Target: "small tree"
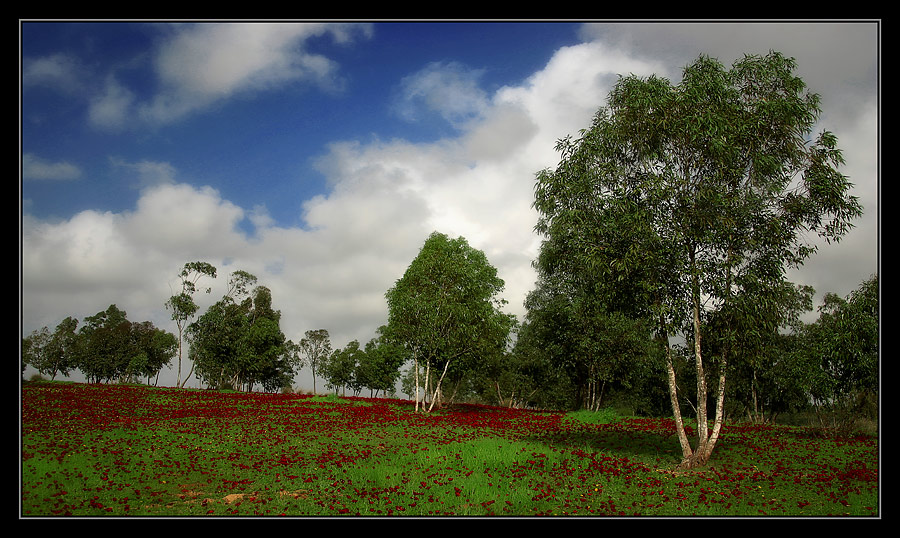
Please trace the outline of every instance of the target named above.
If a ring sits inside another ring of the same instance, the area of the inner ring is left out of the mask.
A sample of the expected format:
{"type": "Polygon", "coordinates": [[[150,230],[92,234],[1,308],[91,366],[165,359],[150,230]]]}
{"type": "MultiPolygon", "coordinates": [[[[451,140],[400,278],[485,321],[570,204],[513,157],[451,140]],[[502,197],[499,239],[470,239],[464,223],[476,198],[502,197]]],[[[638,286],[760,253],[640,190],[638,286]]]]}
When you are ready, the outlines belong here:
{"type": "MultiPolygon", "coordinates": [[[[478,352],[488,347],[506,348],[514,319],[499,309],[506,302],[498,297],[504,286],[494,267],[489,264],[484,253],[471,247],[464,238],[451,239],[445,235],[436,232],[431,234],[405,273],[386,294],[389,311],[389,320],[385,333],[388,339],[402,344],[414,359],[414,371],[418,373],[418,363],[422,362],[425,369],[425,379],[429,380],[432,369],[440,371],[434,387],[425,386],[425,391],[432,401],[429,410],[433,407],[441,389],[441,384],[452,362],[477,362],[478,352]]],[[[419,404],[417,380],[416,409],[419,404]]]]}
{"type": "Polygon", "coordinates": [[[37,369],[41,374],[51,374],[51,379],[55,378],[57,370],[56,363],[50,356],[50,349],[51,335],[49,330],[46,326],[36,330],[22,340],[22,368],[24,373],[25,365],[30,365],[37,369]]]}
{"type": "Polygon", "coordinates": [[[335,349],[321,367],[322,374],[326,381],[328,387],[332,388],[336,395],[340,388],[346,393],[347,387],[353,391],[353,395],[357,396],[361,387],[356,372],[361,357],[365,352],[361,349],[358,340],[353,340],[343,349],[335,349]]]}
{"type": "Polygon", "coordinates": [[[289,381],[293,374],[285,338],[280,329],[280,312],[273,309],[271,291],[264,286],[253,287],[257,280],[255,276],[245,271],[235,271],[230,276],[226,294],[193,323],[189,326],[187,331],[192,343],[190,352],[199,377],[205,380],[210,386],[218,388],[231,387],[250,391],[255,383],[262,383],[265,390],[276,390],[281,388],[289,381]]]}
{"type": "Polygon", "coordinates": [[[158,375],[162,368],[170,363],[176,352],[178,345],[177,339],[174,334],[157,328],[149,321],[137,323],[132,323],[131,328],[134,347],[127,370],[128,375],[145,377],[150,385],[150,379],[158,375]]]}
{"type": "Polygon", "coordinates": [[[316,381],[317,371],[321,365],[331,354],[331,345],[328,331],[325,329],[318,329],[305,331],[305,337],[300,341],[299,346],[300,351],[306,358],[304,363],[308,364],[312,372],[313,386],[313,393],[316,394],[316,381]]]}
{"type": "Polygon", "coordinates": [[[805,353],[809,367],[808,387],[823,425],[847,429],[852,427],[858,418],[870,413],[865,407],[877,398],[879,363],[879,282],[876,274],[859,285],[846,299],[832,293],[827,294],[819,309],[820,315],[815,323],[807,327],[805,353]],[[825,419],[823,410],[829,411],[831,421],[825,419]]]}
{"type": "Polygon", "coordinates": [[[394,391],[396,383],[400,376],[400,368],[408,359],[405,349],[401,346],[388,342],[383,338],[379,337],[369,341],[364,348],[364,353],[360,354],[357,366],[356,377],[360,387],[368,388],[376,395],[380,392],[387,394],[394,391]]]}
{"type": "MultiPolygon", "coordinates": [[[[184,331],[200,307],[194,302],[193,296],[197,289],[196,284],[202,276],[216,277],[216,268],[209,263],[197,261],[185,264],[179,276],[181,284],[181,292],[170,297],[165,304],[166,308],[171,311],[171,317],[175,321],[178,331],[178,361],[176,386],[182,387],[190,377],[191,373],[185,376],[183,383],[181,374],[182,364],[184,331]]],[[[210,293],[212,288],[206,288],[205,293],[210,293]]]]}
{"type": "Polygon", "coordinates": [[[131,324],[127,319],[126,313],[113,304],[106,310],[85,318],[84,323],[78,334],[78,368],[85,375],[89,382],[96,383],[112,380],[125,373],[134,349],[131,336],[131,324]]]}

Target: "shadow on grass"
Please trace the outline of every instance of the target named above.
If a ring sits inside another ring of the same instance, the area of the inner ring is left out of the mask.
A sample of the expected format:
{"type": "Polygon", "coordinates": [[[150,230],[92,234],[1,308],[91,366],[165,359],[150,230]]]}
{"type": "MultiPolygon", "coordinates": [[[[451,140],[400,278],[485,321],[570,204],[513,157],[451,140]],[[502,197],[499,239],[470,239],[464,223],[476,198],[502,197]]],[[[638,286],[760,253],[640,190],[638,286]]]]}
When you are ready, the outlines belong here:
{"type": "Polygon", "coordinates": [[[532,435],[527,441],[543,443],[552,447],[574,451],[578,450],[588,454],[600,454],[620,458],[630,458],[658,465],[676,464],[680,461],[681,451],[677,438],[673,433],[638,431],[624,431],[612,428],[606,425],[578,427],[563,431],[532,435]]]}

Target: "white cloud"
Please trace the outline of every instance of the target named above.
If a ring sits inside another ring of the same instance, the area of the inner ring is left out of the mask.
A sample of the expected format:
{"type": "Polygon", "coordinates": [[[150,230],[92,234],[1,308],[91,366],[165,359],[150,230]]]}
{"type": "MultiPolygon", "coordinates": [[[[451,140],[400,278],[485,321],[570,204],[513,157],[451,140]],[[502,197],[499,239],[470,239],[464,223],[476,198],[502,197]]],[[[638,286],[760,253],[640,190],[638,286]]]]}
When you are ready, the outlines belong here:
{"type": "Polygon", "coordinates": [[[399,116],[408,121],[418,121],[422,116],[435,113],[454,126],[461,127],[470,121],[479,119],[488,107],[488,96],[478,83],[483,71],[472,69],[456,62],[436,62],[428,65],[419,71],[406,77],[401,81],[398,95],[394,107],[399,116]]]}
{"type": "Polygon", "coordinates": [[[244,240],[240,233],[235,231],[237,226],[245,216],[245,211],[233,203],[222,199],[217,191],[209,187],[195,188],[186,184],[162,184],[144,191],[138,202],[136,212],[127,215],[127,220],[121,225],[128,230],[129,238],[136,244],[175,256],[224,258],[237,255],[242,251],[244,240]]]}
{"type": "Polygon", "coordinates": [[[136,188],[145,188],[158,185],[174,183],[176,173],[175,169],[170,163],[164,162],[158,162],[147,160],[142,160],[138,162],[128,162],[120,158],[111,157],[110,162],[113,167],[125,171],[129,178],[133,178],[133,182],[136,188]]]}
{"type": "MultiPolygon", "coordinates": [[[[483,250],[505,280],[510,312],[522,315],[524,295],[533,287],[535,276],[531,267],[539,242],[532,232],[536,216],[531,208],[534,173],[559,159],[553,149],[556,139],[586,126],[623,60],[602,48],[588,45],[560,50],[544,71],[533,76],[523,86],[504,88],[491,97],[470,86],[470,105],[442,110],[468,111],[481,120],[470,124],[460,137],[422,145],[403,141],[335,142],[317,166],[328,179],[331,191],[303,202],[305,223],[302,228],[275,227],[263,207],[241,208],[238,202],[223,199],[216,190],[174,182],[175,171],[163,162],[117,163],[141,177],[155,176],[155,184],[143,190],[134,211],[120,214],[86,212],[54,225],[26,219],[23,243],[23,289],[26,326],[54,325],[67,315],[88,316],[115,302],[135,319],[140,311],[164,328],[171,324],[162,306],[179,269],[187,261],[206,260],[220,268],[214,294],[222,293],[227,274],[236,269],[248,270],[273,291],[274,306],[282,311],[282,326],[288,338],[299,339],[308,329],[327,328],[337,348],[352,339],[367,340],[386,319],[385,293],[403,273],[431,231],[465,236],[474,247],[483,250]],[[256,227],[250,238],[238,226],[247,217],[256,227]]],[[[242,71],[212,79],[182,82],[232,92],[241,85],[242,71]]]]}
{"type": "Polygon", "coordinates": [[[83,67],[78,59],[69,55],[61,54],[56,54],[44,57],[23,60],[21,77],[23,87],[47,87],[65,93],[70,93],[83,86],[82,79],[83,67]]]}
{"type": "Polygon", "coordinates": [[[205,24],[177,26],[173,35],[159,48],[154,63],[162,90],[151,102],[140,104],[140,114],[143,119],[156,123],[167,123],[199,109],[244,92],[266,90],[294,82],[308,82],[327,89],[341,86],[337,74],[338,67],[332,60],[304,49],[304,42],[313,37],[328,35],[339,43],[347,42],[357,35],[368,35],[368,26],[301,23],[234,23],[230,24],[205,24]]]}
{"type": "MultiPolygon", "coordinates": [[[[466,118],[458,137],[421,145],[405,141],[335,142],[318,162],[318,170],[328,178],[329,192],[303,201],[305,226],[293,228],[276,226],[263,206],[241,207],[241,201],[223,199],[215,189],[175,182],[175,170],[161,162],[128,163],[138,177],[154,177],[153,185],[143,189],[134,211],[120,214],[84,212],[64,222],[50,223],[23,219],[23,320],[26,331],[45,325],[53,326],[67,315],[90,316],[114,302],[134,319],[148,319],[171,330],[163,304],[183,263],[204,259],[220,269],[211,301],[221,294],[229,271],[246,269],[273,291],[274,306],[282,311],[282,327],[289,338],[299,339],[307,329],[328,328],[334,347],[342,347],[351,339],[367,340],[386,319],[385,291],[401,276],[431,231],[465,236],[475,248],[483,249],[506,283],[510,312],[522,315],[524,295],[533,288],[535,276],[531,266],[540,241],[532,231],[537,216],[532,209],[534,173],[557,164],[556,140],[586,127],[620,73],[664,73],[663,65],[634,59],[619,50],[592,43],[560,49],[545,67],[520,85],[502,88],[491,95],[481,91],[465,68],[453,70],[467,100],[427,100],[448,119],[466,118]],[[256,227],[251,238],[239,230],[245,218],[256,227]]],[[[232,49],[235,27],[214,31],[201,26],[181,28],[160,56],[160,69],[171,88],[165,109],[176,115],[223,95],[287,82],[274,66],[286,67],[295,79],[307,72],[300,49],[304,37],[319,29],[292,30],[252,42],[242,56],[232,49]],[[195,72],[172,71],[165,65],[177,52],[195,72]],[[220,55],[237,54],[235,65],[217,64],[220,55]],[[261,64],[265,50],[275,56],[261,64]]],[[[435,97],[434,85],[410,83],[411,95],[435,97]]],[[[446,71],[428,73],[446,82],[446,71]]]]}
{"type": "Polygon", "coordinates": [[[136,99],[134,93],[119,83],[111,74],[107,78],[104,86],[100,93],[92,97],[89,104],[88,118],[91,124],[97,127],[110,130],[118,130],[128,125],[132,118],[134,104],[136,99]]]}
{"type": "Polygon", "coordinates": [[[29,153],[22,156],[22,178],[28,180],[67,180],[78,179],[82,173],[79,167],[68,162],[51,162],[29,153]]]}

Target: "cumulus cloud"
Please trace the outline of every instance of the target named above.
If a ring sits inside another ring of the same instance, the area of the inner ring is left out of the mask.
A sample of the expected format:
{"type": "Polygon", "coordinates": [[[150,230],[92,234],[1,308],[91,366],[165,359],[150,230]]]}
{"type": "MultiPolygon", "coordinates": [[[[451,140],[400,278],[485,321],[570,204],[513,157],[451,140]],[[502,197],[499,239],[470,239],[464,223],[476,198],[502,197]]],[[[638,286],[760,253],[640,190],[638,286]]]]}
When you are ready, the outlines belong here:
{"type": "MultiPolygon", "coordinates": [[[[120,214],[85,212],[55,225],[27,219],[24,233],[23,292],[29,299],[23,314],[32,325],[56,323],[49,318],[90,315],[123,298],[112,293],[126,291],[135,304],[119,304],[126,312],[148,310],[163,327],[168,326],[162,305],[183,262],[202,259],[218,266],[222,287],[229,272],[239,268],[257,275],[261,283],[270,288],[288,338],[298,339],[309,329],[328,328],[336,346],[373,337],[378,326],[388,319],[384,294],[404,272],[432,230],[466,238],[475,247],[483,250],[505,280],[509,312],[522,315],[524,295],[533,287],[535,277],[531,265],[540,242],[532,232],[537,217],[531,207],[534,173],[556,163],[555,140],[587,126],[601,96],[605,96],[625,58],[602,47],[586,45],[561,49],[544,69],[518,86],[502,88],[491,96],[478,88],[475,74],[458,65],[447,71],[430,68],[407,80],[411,96],[424,99],[450,71],[466,98],[452,103],[432,94],[428,102],[449,119],[469,118],[459,137],[418,144],[406,141],[334,142],[316,166],[328,178],[329,192],[304,201],[304,226],[291,228],[276,226],[261,206],[244,208],[208,187],[197,187],[176,181],[176,171],[164,162],[114,162],[146,182],[134,210],[120,214]],[[246,218],[254,224],[253,238],[240,230],[246,218]]],[[[221,78],[178,79],[188,74],[171,75],[178,85],[211,95],[216,87],[226,93],[236,91],[247,74],[216,72],[221,78]]],[[[229,43],[227,38],[205,36],[205,42],[229,43]]],[[[212,53],[197,44],[196,58],[212,53]]]]}
{"type": "Polygon", "coordinates": [[[82,173],[81,169],[77,166],[68,162],[54,162],[43,159],[33,154],[27,153],[22,156],[22,178],[28,180],[67,180],[78,179],[82,173]]]}
{"type": "Polygon", "coordinates": [[[406,77],[401,81],[394,107],[399,116],[408,121],[418,121],[425,115],[436,114],[454,126],[460,127],[473,120],[479,119],[488,107],[489,101],[487,94],[479,85],[479,79],[482,74],[481,70],[473,69],[457,62],[433,62],[417,72],[406,77]]]}
{"type": "Polygon", "coordinates": [[[96,127],[109,130],[118,130],[124,128],[131,122],[136,98],[133,92],[119,83],[114,76],[110,75],[106,79],[104,86],[100,91],[90,98],[88,113],[89,122],[96,127]]]}
{"type": "Polygon", "coordinates": [[[359,35],[368,36],[370,31],[366,25],[275,23],[209,24],[179,26],[158,50],[153,63],[162,89],[150,102],[140,104],[139,113],[143,119],[156,123],[167,123],[237,94],[270,89],[294,82],[307,82],[329,90],[340,86],[337,63],[324,56],[305,50],[304,43],[310,38],[328,35],[339,43],[345,43],[359,35]]]}
{"type": "Polygon", "coordinates": [[[127,84],[127,74],[134,66],[128,63],[118,65],[103,73],[96,72],[74,55],[56,54],[23,60],[21,80],[24,89],[43,87],[84,99],[90,124],[97,128],[112,131],[171,123],[233,97],[274,89],[297,83],[313,85],[322,90],[339,91],[343,85],[338,63],[309,49],[309,40],[326,36],[340,46],[371,37],[372,30],[369,24],[341,23],[242,23],[229,24],[177,24],[166,26],[150,58],[157,83],[156,91],[151,95],[139,95],[127,84]]]}
{"type": "MultiPolygon", "coordinates": [[[[201,258],[218,266],[223,277],[236,268],[250,271],[271,289],[289,338],[299,338],[305,330],[324,327],[333,332],[336,345],[373,336],[378,325],[386,321],[385,291],[400,277],[432,230],[465,237],[477,248],[484,250],[506,281],[510,310],[521,314],[523,300],[535,280],[530,265],[539,245],[532,232],[536,216],[530,206],[535,171],[555,163],[554,140],[585,126],[598,103],[589,96],[606,94],[604,85],[618,65],[608,60],[605,49],[587,46],[563,49],[547,67],[548,73],[536,75],[517,88],[504,88],[492,97],[472,87],[473,105],[454,110],[477,111],[481,121],[470,124],[460,137],[421,145],[405,141],[335,142],[316,166],[329,179],[329,192],[304,201],[304,227],[286,228],[275,226],[262,206],[244,208],[212,189],[177,182],[176,173],[167,163],[113,161],[145,184],[134,210],[120,214],[85,212],[53,225],[28,219],[24,226],[23,293],[30,297],[24,313],[29,322],[47,324],[49,316],[90,315],[108,305],[95,297],[91,306],[80,301],[106,284],[119,282],[100,295],[114,301],[109,289],[153,290],[156,295],[147,307],[160,310],[172,278],[183,263],[201,258]],[[253,238],[240,230],[246,218],[256,226],[253,238]],[[47,283],[69,300],[53,303],[47,283]],[[573,104],[571,100],[579,90],[590,91],[573,104]],[[553,81],[564,76],[570,84],[553,81]]],[[[224,77],[218,86],[232,92],[240,76],[224,77]]],[[[165,312],[157,312],[156,317],[165,327],[165,312]]]]}
{"type": "MultiPolygon", "coordinates": [[[[150,319],[164,328],[172,325],[162,307],[184,262],[204,259],[220,269],[210,302],[223,292],[228,273],[239,268],[251,272],[273,292],[274,307],[282,311],[282,327],[288,338],[299,340],[307,329],[328,328],[336,348],[352,339],[367,340],[388,317],[383,293],[401,276],[432,230],[466,238],[476,248],[482,249],[506,283],[507,311],[522,316],[524,296],[533,288],[535,275],[531,266],[541,240],[532,233],[537,216],[532,208],[534,173],[557,164],[556,140],[586,127],[620,73],[665,73],[664,66],[595,42],[560,49],[542,70],[520,83],[488,93],[478,87],[478,72],[459,65],[435,64],[405,80],[406,96],[459,126],[458,136],[425,144],[401,140],[335,141],[315,164],[328,181],[328,191],[302,202],[303,226],[280,227],[269,216],[265,206],[241,207],[241,201],[224,199],[216,189],[179,182],[176,170],[162,162],[118,162],[146,182],[134,210],[117,214],[86,211],[60,223],[23,219],[23,321],[26,329],[55,324],[68,315],[89,316],[115,302],[134,319],[150,319]],[[462,100],[436,90],[443,82],[461,90],[462,100]],[[240,226],[248,220],[255,228],[251,237],[240,226]]],[[[319,28],[296,29],[250,44],[242,56],[232,48],[235,28],[187,27],[177,30],[157,59],[171,102],[159,102],[158,119],[243,91],[282,83],[309,75],[331,77],[331,68],[312,69],[300,45],[305,37],[325,31],[319,28]],[[167,64],[180,53],[193,70],[175,70],[167,64]],[[214,67],[226,53],[237,54],[235,65],[214,67]]]]}
{"type": "Polygon", "coordinates": [[[49,56],[37,58],[27,58],[23,60],[21,76],[22,85],[27,88],[38,87],[47,87],[65,93],[69,93],[81,88],[83,84],[83,67],[78,59],[72,56],[64,54],[55,54],[49,56]]]}

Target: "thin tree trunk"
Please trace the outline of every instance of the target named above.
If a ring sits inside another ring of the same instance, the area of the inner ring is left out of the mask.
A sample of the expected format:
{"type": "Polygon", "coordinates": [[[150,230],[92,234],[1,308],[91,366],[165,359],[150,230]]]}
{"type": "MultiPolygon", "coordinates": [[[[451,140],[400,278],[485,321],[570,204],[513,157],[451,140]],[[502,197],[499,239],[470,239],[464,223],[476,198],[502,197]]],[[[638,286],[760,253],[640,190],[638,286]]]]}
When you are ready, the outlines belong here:
{"type": "Polygon", "coordinates": [[[751,390],[753,405],[753,420],[756,424],[760,422],[760,413],[758,407],[758,402],[756,384],[756,372],[754,368],[751,386],[751,390]]]}
{"type": "MultiPolygon", "coordinates": [[[[192,363],[190,370],[182,382],[180,383],[179,388],[184,388],[184,387],[192,374],[194,369],[194,364],[192,363]]],[[[179,363],[179,367],[180,369],[180,365],[179,363]]]]}
{"type": "Polygon", "coordinates": [[[690,458],[692,454],[692,450],[686,433],[678,399],[676,376],[670,348],[668,341],[668,337],[664,336],[665,340],[666,362],[670,397],[677,434],[682,451],[682,459],[686,460],[690,458]]]}
{"type": "MultiPolygon", "coordinates": [[[[698,278],[694,270],[692,296],[694,351],[697,380],[697,418],[698,450],[702,449],[708,438],[707,405],[707,385],[702,356],[700,326],[700,292],[698,278]]],[[[691,253],[691,265],[696,270],[694,266],[694,253],[691,253]]]]}
{"type": "Polygon", "coordinates": [[[427,401],[430,397],[430,389],[431,379],[430,364],[431,366],[430,360],[426,360],[425,369],[425,378],[423,384],[423,411],[427,401]]]}
{"type": "Polygon", "coordinates": [[[182,362],[183,340],[183,331],[181,323],[178,323],[179,340],[178,359],[178,367],[176,383],[176,387],[181,388],[181,370],[182,362]]]}
{"type": "MultiPolygon", "coordinates": [[[[434,392],[434,396],[437,396],[438,392],[439,391],[444,378],[447,372],[449,366],[450,360],[447,361],[440,377],[436,384],[436,387],[434,392]]],[[[428,409],[429,413],[435,405],[435,398],[433,397],[428,409]]]]}
{"type": "MultiPolygon", "coordinates": [[[[719,377],[716,402],[716,413],[712,432],[704,447],[702,458],[702,464],[708,461],[718,440],[720,431],[724,421],[724,404],[729,346],[727,344],[722,352],[719,367],[719,377]]],[[[731,263],[733,251],[729,245],[726,263],[727,263],[725,289],[726,294],[725,299],[726,305],[730,296],[732,281],[731,263]]]]}
{"type": "Polygon", "coordinates": [[[419,410],[419,400],[420,396],[419,389],[420,384],[419,377],[419,372],[418,357],[414,355],[414,363],[415,373],[414,371],[415,379],[415,411],[418,412],[419,410]]]}

